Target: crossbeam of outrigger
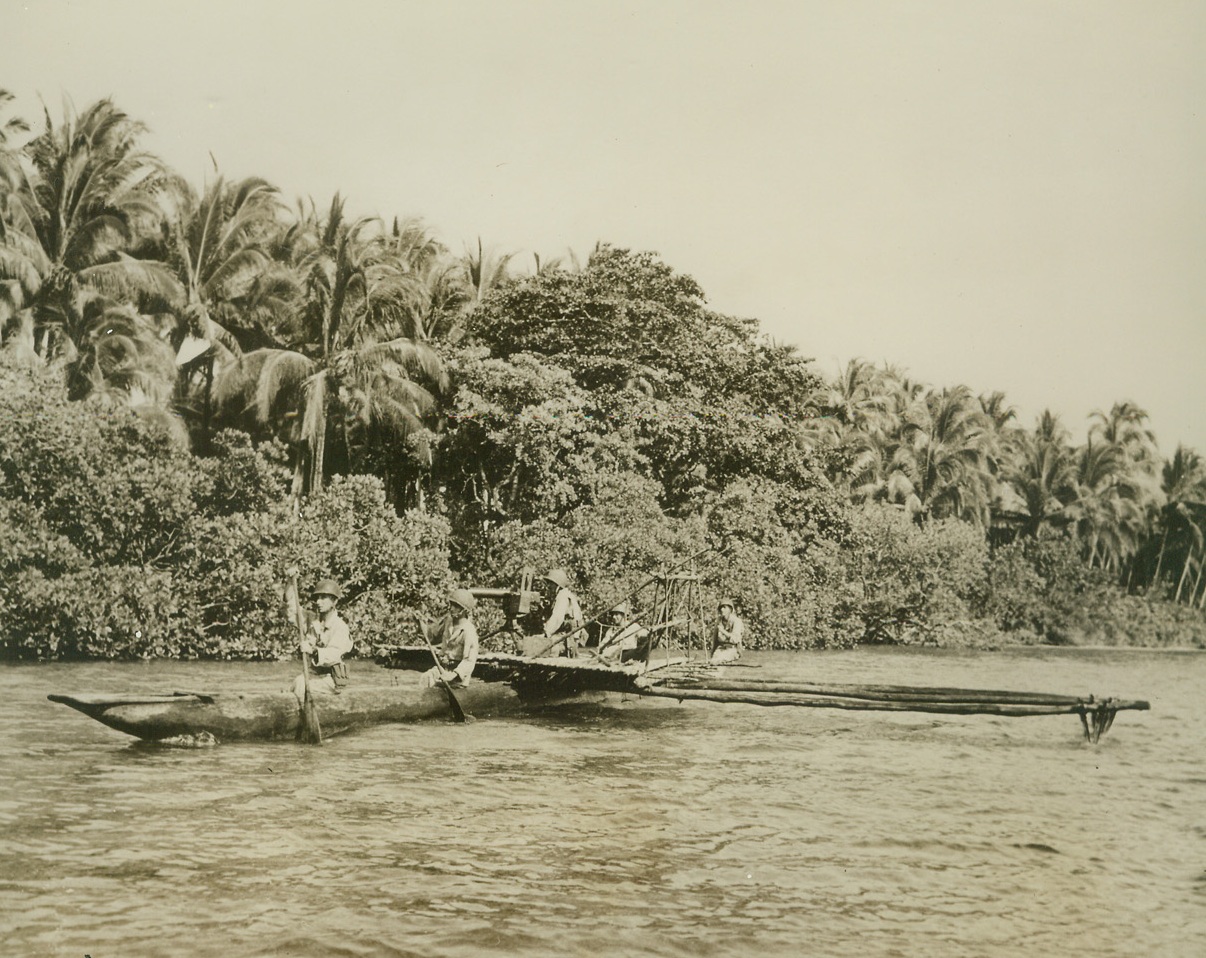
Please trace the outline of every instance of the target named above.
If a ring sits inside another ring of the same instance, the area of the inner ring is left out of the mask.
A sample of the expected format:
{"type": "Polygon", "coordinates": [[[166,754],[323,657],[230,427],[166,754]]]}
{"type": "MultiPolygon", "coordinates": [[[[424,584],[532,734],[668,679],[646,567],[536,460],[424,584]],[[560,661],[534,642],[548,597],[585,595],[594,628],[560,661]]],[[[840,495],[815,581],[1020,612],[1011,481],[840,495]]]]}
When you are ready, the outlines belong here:
{"type": "Polygon", "coordinates": [[[633,690],[641,695],[770,706],[790,706],[885,711],[907,711],[960,715],[983,714],[1018,717],[1063,714],[1079,715],[1086,740],[1095,744],[1111,725],[1118,711],[1151,709],[1147,701],[993,690],[874,685],[821,684],[750,680],[732,680],[704,674],[698,669],[678,675],[673,668],[633,679],[633,690]]]}

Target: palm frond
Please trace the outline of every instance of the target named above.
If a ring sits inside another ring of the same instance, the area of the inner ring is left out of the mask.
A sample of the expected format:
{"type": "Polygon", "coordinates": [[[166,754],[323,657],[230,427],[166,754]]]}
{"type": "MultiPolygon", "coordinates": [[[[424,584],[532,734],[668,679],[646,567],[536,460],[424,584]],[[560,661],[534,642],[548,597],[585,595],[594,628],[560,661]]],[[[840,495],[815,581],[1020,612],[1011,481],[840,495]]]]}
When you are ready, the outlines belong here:
{"type": "Polygon", "coordinates": [[[50,264],[45,258],[40,246],[22,234],[9,235],[9,241],[0,246],[0,279],[17,283],[22,291],[26,300],[31,300],[41,289],[45,277],[50,271],[50,264]]]}
{"type": "Polygon", "coordinates": [[[399,439],[404,439],[424,430],[423,420],[411,403],[391,395],[381,394],[375,395],[368,411],[370,421],[379,428],[399,439]]]}
{"type": "Polygon", "coordinates": [[[62,255],[62,262],[73,268],[83,268],[106,260],[128,247],[132,237],[129,227],[124,217],[111,212],[107,212],[90,218],[71,233],[62,255]]]}
{"type": "Polygon", "coordinates": [[[183,299],[184,292],[177,279],[166,265],[158,261],[137,259],[122,253],[113,261],[95,265],[79,271],[80,280],[107,296],[130,300],[140,293],[155,295],[170,303],[180,303],[183,299]]]}
{"type": "Polygon", "coordinates": [[[247,246],[234,252],[220,263],[216,264],[205,278],[199,292],[205,299],[233,299],[246,295],[258,277],[271,267],[271,260],[261,251],[247,246]]]}
{"type": "Polygon", "coordinates": [[[265,355],[256,384],[254,399],[254,407],[260,422],[267,422],[271,419],[273,410],[279,401],[292,402],[291,397],[298,395],[314,373],[316,368],[313,361],[299,353],[287,350],[264,350],[265,355]]]}

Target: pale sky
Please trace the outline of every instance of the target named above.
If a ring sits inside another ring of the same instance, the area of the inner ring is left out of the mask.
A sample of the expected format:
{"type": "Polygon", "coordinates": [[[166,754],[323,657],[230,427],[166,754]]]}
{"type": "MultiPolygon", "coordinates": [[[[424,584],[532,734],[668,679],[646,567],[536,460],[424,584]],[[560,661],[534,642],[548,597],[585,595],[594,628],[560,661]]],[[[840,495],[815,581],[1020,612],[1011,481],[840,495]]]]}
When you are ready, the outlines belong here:
{"type": "Polygon", "coordinates": [[[323,204],[339,189],[355,213],[421,215],[455,252],[478,238],[524,265],[574,249],[584,257],[598,240],[656,253],[701,284],[715,310],[758,318],[769,335],[795,344],[829,376],[851,357],[891,361],[925,383],[1005,391],[1028,427],[1045,405],[1060,413],[1079,441],[1089,412],[1130,398],[1148,410],[1165,456],[1181,441],[1206,452],[1206,3],[1159,0],[842,0],[744,3],[685,0],[390,2],[0,2],[5,40],[0,82],[36,120],[39,94],[57,117],[63,94],[81,108],[105,95],[152,129],[145,143],[198,186],[212,172],[211,151],[228,179],[255,174],[323,204]]]}

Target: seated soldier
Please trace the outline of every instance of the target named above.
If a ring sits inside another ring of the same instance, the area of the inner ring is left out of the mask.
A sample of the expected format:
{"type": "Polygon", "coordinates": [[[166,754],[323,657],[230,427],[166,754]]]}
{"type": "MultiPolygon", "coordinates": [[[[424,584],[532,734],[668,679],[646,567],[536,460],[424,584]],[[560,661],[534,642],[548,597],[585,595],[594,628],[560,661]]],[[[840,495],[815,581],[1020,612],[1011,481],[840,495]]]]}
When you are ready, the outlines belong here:
{"type": "Polygon", "coordinates": [[[651,633],[637,622],[629,620],[629,608],[627,603],[620,603],[611,609],[600,633],[597,653],[603,661],[619,662],[636,657],[635,653],[642,647],[642,641],[647,639],[651,633]]]}
{"type": "Polygon", "coordinates": [[[428,688],[438,685],[441,679],[453,687],[467,685],[475,668],[479,649],[479,638],[471,615],[477,603],[472,593],[465,589],[454,589],[449,598],[448,615],[441,627],[439,636],[431,636],[440,642],[435,647],[435,653],[438,664],[420,675],[419,687],[428,688]]]}
{"type": "MultiPolygon", "coordinates": [[[[290,616],[296,621],[300,615],[305,624],[305,634],[300,647],[301,655],[306,656],[310,671],[309,686],[312,693],[341,692],[348,682],[348,667],[342,658],[351,653],[353,646],[348,626],[335,609],[343,593],[338,583],[328,578],[317,583],[310,595],[317,606],[317,615],[299,608],[296,594],[291,585],[285,593],[290,616]]],[[[304,701],[306,678],[299,674],[295,679],[293,690],[299,701],[304,701]]]]}
{"type": "Polygon", "coordinates": [[[721,664],[734,661],[742,656],[744,624],[736,614],[733,599],[725,598],[718,603],[719,617],[715,627],[713,638],[711,660],[712,664],[721,664]]]}
{"type": "Polygon", "coordinates": [[[563,569],[551,569],[542,579],[556,588],[551,600],[546,602],[545,607],[550,609],[548,616],[539,624],[540,634],[524,640],[524,654],[534,657],[569,655],[576,654],[578,639],[583,638],[582,631],[584,620],[579,600],[570,587],[569,578],[563,569]]]}

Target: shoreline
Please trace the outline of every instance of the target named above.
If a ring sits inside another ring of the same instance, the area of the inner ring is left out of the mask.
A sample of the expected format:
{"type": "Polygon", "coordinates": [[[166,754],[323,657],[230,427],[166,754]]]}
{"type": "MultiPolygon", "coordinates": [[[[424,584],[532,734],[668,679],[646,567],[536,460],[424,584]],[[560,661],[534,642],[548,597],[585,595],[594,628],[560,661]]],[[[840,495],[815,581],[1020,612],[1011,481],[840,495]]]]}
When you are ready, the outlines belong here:
{"type": "Polygon", "coordinates": [[[1138,646],[1084,645],[1034,645],[1023,643],[1013,643],[1002,645],[985,651],[1005,651],[1021,649],[1036,649],[1058,651],[1092,651],[1096,652],[1111,651],[1160,653],[1206,653],[1206,648],[1197,646],[1172,646],[1160,647],[1138,646]]]}
{"type": "MultiPolygon", "coordinates": [[[[880,651],[926,653],[1014,653],[1023,651],[1046,653],[1114,652],[1194,655],[1206,653],[1206,647],[1188,646],[1158,647],[1094,645],[1052,645],[1021,643],[1003,643],[990,646],[960,645],[870,644],[838,649],[747,649],[749,653],[759,655],[789,654],[794,655],[839,654],[863,651],[880,651]]],[[[58,660],[28,660],[0,658],[0,667],[17,667],[95,664],[126,665],[146,665],[157,662],[222,664],[235,665],[272,665],[290,661],[288,657],[279,659],[227,659],[179,658],[165,657],[131,659],[115,658],[64,659],[58,660]]],[[[373,655],[355,657],[354,662],[374,662],[373,655]]]]}

